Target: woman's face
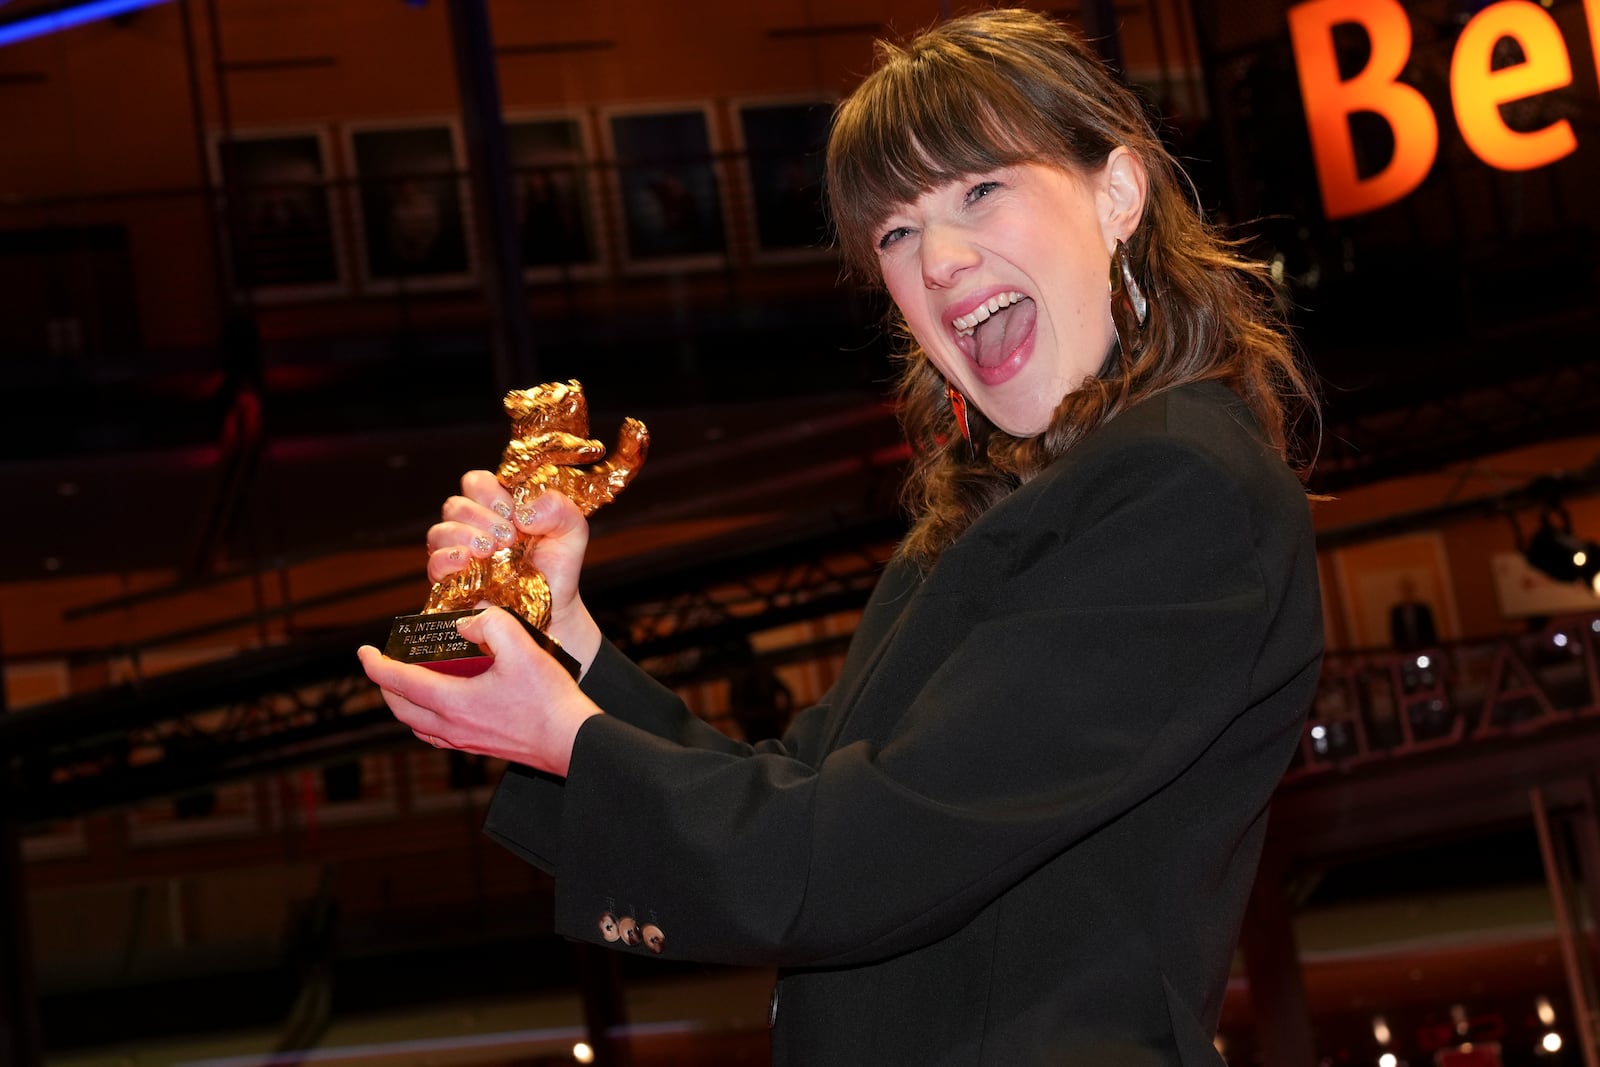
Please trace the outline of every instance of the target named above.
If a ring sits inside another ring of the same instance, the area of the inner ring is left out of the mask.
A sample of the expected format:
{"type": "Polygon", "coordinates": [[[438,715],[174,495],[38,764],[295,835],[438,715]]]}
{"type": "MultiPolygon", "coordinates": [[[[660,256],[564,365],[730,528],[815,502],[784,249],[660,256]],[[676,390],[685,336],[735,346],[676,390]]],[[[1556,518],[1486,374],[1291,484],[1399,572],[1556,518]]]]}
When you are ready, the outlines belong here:
{"type": "Polygon", "coordinates": [[[1031,436],[1044,431],[1061,399],[1102,367],[1115,335],[1108,300],[1108,270],[1113,243],[1133,230],[1143,198],[1143,172],[1132,155],[1119,147],[1099,170],[1085,174],[1042,163],[1021,164],[939,185],[891,214],[879,229],[878,252],[884,282],[914,336],[940,373],[1001,429],[1015,436],[1031,436]]]}

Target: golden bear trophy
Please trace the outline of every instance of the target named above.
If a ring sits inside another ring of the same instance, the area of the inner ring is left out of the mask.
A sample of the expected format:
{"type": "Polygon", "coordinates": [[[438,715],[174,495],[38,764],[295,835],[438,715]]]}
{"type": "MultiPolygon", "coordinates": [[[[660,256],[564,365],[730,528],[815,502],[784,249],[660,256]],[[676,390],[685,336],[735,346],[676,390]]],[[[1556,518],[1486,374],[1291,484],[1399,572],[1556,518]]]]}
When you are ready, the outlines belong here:
{"type": "MultiPolygon", "coordinates": [[[[645,460],[649,433],[642,422],[627,417],[609,457],[604,445],[590,437],[587,403],[578,380],[508,392],[503,402],[514,429],[495,476],[510,493],[516,510],[541,490],[564,493],[587,515],[611,500],[629,483],[645,460]]],[[[477,674],[491,662],[481,647],[459,636],[455,620],[478,611],[482,602],[505,608],[522,621],[532,636],[576,677],[579,664],[544,632],[550,621],[551,593],[544,575],[532,565],[529,540],[520,534],[485,558],[471,558],[466,567],[435,584],[421,614],[396,617],[384,650],[387,656],[457,674],[477,674]]]]}

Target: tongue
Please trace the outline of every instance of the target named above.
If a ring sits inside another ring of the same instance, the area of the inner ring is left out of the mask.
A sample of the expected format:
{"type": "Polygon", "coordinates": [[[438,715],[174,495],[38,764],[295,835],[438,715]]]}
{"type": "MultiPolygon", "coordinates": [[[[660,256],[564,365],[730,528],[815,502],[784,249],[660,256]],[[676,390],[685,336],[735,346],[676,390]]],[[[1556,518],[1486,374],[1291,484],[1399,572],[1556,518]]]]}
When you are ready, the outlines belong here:
{"type": "Polygon", "coordinates": [[[1036,310],[1032,299],[1025,299],[1009,307],[996,311],[974,333],[975,348],[974,357],[978,365],[985,368],[996,366],[1012,353],[1033,328],[1036,320],[1036,310]]]}

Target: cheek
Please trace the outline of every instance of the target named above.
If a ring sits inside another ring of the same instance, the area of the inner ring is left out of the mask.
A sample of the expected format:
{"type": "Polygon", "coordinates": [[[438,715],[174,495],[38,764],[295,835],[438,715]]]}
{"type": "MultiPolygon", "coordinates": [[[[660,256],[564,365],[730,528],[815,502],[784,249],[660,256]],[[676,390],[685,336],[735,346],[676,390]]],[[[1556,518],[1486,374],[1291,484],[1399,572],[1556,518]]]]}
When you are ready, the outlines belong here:
{"type": "Polygon", "coordinates": [[[963,385],[959,366],[950,365],[948,360],[942,358],[942,353],[923,348],[929,363],[938,374],[948,383],[954,384],[958,389],[966,389],[963,385]]]}
{"type": "Polygon", "coordinates": [[[1106,274],[1098,269],[1092,262],[1079,267],[1061,279],[1063,288],[1072,294],[1069,303],[1072,327],[1075,331],[1095,333],[1111,329],[1110,303],[1109,288],[1106,274]]]}
{"type": "Polygon", "coordinates": [[[921,346],[927,349],[938,327],[924,297],[925,291],[919,283],[908,288],[903,279],[893,279],[887,270],[884,275],[885,284],[889,295],[905,324],[921,346]]]}
{"type": "Polygon", "coordinates": [[[916,294],[910,283],[910,279],[906,270],[885,264],[881,271],[881,278],[890,297],[903,316],[907,316],[915,310],[912,306],[916,294]]]}

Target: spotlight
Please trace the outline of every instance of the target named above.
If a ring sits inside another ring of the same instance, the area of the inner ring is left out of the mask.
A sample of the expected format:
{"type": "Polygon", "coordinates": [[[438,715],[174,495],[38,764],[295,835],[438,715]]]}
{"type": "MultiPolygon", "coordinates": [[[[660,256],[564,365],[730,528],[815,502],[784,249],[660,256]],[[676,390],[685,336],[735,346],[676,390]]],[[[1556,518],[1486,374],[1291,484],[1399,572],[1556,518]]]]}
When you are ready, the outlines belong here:
{"type": "Polygon", "coordinates": [[[1559,1033],[1552,1031],[1545,1034],[1541,1043],[1542,1047],[1546,1052],[1553,1053],[1559,1052],[1562,1047],[1563,1043],[1562,1039],[1559,1033]]]}
{"type": "Polygon", "coordinates": [[[1600,594],[1600,545],[1572,535],[1569,515],[1562,509],[1547,509],[1541,517],[1540,525],[1525,549],[1524,556],[1530,566],[1558,582],[1566,583],[1582,581],[1600,594]]]}

